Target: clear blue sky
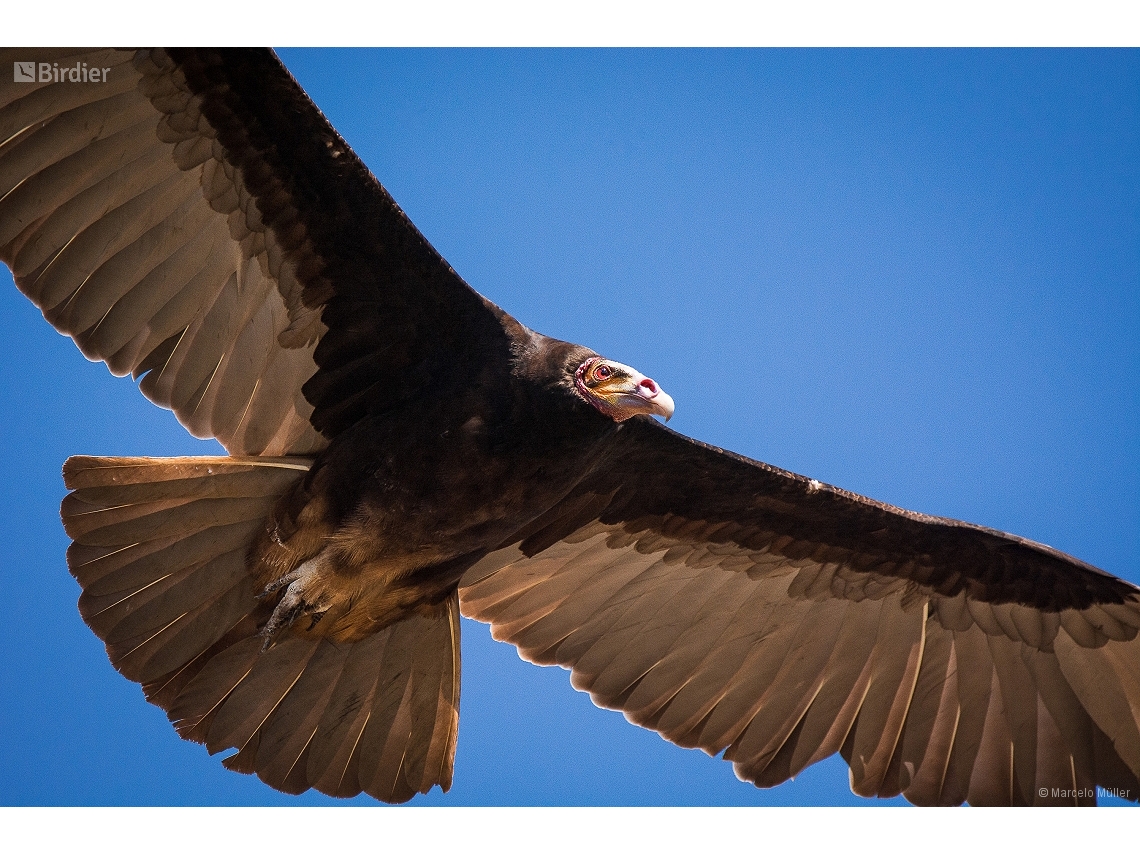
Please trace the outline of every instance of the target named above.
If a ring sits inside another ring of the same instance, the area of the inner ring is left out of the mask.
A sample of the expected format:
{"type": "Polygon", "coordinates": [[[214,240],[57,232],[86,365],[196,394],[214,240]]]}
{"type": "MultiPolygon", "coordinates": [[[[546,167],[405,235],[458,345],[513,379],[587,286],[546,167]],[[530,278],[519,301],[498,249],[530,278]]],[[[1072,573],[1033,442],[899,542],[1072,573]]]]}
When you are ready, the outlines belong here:
{"type": "MultiPolygon", "coordinates": [[[[907,508],[973,521],[1045,542],[1137,583],[1140,572],[1140,53],[1055,51],[288,51],[282,57],[325,113],[429,239],[474,287],[534,329],[591,346],[654,377],[678,402],[672,427],[703,440],[907,508]]],[[[62,461],[73,453],[155,455],[216,453],[99,365],[88,364],[11,286],[6,270],[0,283],[0,330],[6,342],[0,416],[8,488],[0,496],[7,537],[0,572],[5,602],[0,630],[5,656],[0,691],[0,804],[283,804],[331,802],[316,793],[295,800],[221,767],[201,746],[183,742],[137,687],[117,675],[75,609],[79,590],[63,563],[67,540],[58,521],[62,461]]],[[[435,804],[855,804],[841,760],[826,762],[769,792],[736,781],[729,764],[669,745],[571,690],[566,672],[529,666],[477,624],[465,621],[463,701],[454,788],[416,801],[435,804]]]]}

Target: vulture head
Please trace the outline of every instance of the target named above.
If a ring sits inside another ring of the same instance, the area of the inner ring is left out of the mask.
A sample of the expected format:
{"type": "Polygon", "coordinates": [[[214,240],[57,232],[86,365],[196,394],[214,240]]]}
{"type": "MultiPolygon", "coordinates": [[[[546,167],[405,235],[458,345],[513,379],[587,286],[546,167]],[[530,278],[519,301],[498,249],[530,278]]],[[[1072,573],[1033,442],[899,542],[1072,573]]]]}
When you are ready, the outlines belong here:
{"type": "Polygon", "coordinates": [[[674,401],[655,381],[629,366],[601,356],[587,347],[551,338],[518,326],[526,340],[513,348],[513,370],[516,375],[552,395],[548,400],[556,399],[564,402],[568,397],[576,403],[583,400],[604,416],[619,424],[638,414],[662,416],[667,422],[674,412],[674,401]]]}
{"type": "Polygon", "coordinates": [[[598,356],[592,356],[579,363],[574,375],[575,389],[580,396],[603,414],[620,423],[635,415],[642,413],[664,417],[667,422],[674,411],[674,401],[655,382],[629,366],[598,356]]]}

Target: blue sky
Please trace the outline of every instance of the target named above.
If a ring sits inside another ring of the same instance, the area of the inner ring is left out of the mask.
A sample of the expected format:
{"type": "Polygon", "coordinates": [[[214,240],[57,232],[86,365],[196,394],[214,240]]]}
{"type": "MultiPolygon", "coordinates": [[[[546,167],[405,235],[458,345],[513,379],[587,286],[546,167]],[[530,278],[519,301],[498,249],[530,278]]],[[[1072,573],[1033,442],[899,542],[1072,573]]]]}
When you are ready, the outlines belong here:
{"type": "MultiPolygon", "coordinates": [[[[1140,51],[287,51],[281,55],[311,96],[435,246],[474,287],[534,329],[592,347],[653,377],[678,403],[672,427],[706,441],[894,504],[991,526],[1042,541],[1140,584],[1140,51]]],[[[9,488],[0,497],[8,537],[0,575],[7,602],[0,637],[7,655],[0,690],[0,804],[329,804],[319,793],[293,799],[221,767],[202,747],[182,742],[137,687],[117,675],[78,616],[58,513],[62,462],[70,453],[164,455],[216,453],[100,365],[90,364],[12,288],[6,270],[0,283],[0,326],[7,345],[0,415],[9,488]]],[[[834,758],[773,791],[740,783],[725,762],[672,746],[571,690],[566,672],[529,666],[477,624],[465,621],[463,698],[454,788],[416,801],[429,804],[674,805],[867,804],[849,793],[845,766],[834,758]]]]}

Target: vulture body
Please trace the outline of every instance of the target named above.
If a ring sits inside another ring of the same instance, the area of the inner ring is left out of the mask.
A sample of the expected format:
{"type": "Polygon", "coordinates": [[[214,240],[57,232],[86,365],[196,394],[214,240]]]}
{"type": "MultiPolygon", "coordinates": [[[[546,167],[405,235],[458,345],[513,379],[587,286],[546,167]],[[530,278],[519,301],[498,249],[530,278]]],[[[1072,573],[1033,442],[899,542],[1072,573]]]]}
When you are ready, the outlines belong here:
{"type": "Polygon", "coordinates": [[[570,668],[575,687],[674,742],[732,760],[740,778],[771,787],[835,752],[849,763],[854,792],[931,804],[1095,803],[1095,787],[1140,796],[1140,589],[1056,550],[997,531],[892,507],[677,435],[650,417],[671,415],[672,400],[651,380],[586,348],[535,334],[467,286],[429,245],[269,51],[58,51],[57,66],[110,69],[98,87],[53,80],[0,87],[0,253],[22,291],[91,358],[137,378],[149,399],[172,410],[195,436],[216,436],[231,456],[175,459],[74,457],[65,464],[68,565],[83,588],[79,609],[117,668],[168,714],[177,731],[280,790],[403,801],[451,783],[459,720],[459,613],[485,621],[528,660],[570,668]]]}

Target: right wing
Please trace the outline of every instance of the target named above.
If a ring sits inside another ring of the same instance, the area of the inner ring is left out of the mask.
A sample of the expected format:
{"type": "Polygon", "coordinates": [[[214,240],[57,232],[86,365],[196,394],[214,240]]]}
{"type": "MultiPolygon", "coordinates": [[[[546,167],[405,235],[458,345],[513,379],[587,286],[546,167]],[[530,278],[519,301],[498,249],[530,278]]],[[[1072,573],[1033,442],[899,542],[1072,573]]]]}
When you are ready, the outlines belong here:
{"type": "MultiPolygon", "coordinates": [[[[154,402],[171,410],[195,437],[216,437],[231,454],[310,454],[323,448],[331,437],[378,409],[391,407],[443,382],[462,382],[492,347],[506,352],[498,310],[469,288],[425,240],[269,50],[80,51],[37,51],[37,58],[65,68],[108,68],[106,82],[0,83],[0,258],[11,267],[16,283],[58,330],[72,337],[89,359],[105,361],[114,374],[142,377],[141,390],[154,402]]],[[[2,57],[6,68],[23,54],[10,50],[2,57]]]]}

